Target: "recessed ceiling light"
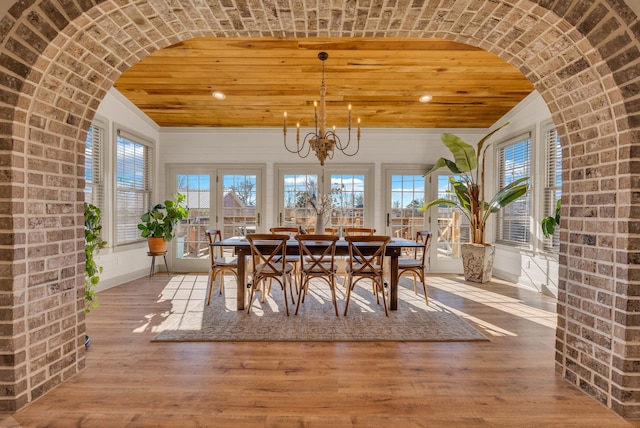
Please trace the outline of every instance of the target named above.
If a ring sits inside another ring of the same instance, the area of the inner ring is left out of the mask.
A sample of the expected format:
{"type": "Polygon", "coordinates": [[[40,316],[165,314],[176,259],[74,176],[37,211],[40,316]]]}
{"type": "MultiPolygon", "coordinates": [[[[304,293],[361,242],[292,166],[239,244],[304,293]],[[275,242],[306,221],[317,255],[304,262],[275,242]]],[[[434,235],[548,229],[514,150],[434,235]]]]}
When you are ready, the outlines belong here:
{"type": "Polygon", "coordinates": [[[420,97],[419,100],[422,103],[426,103],[431,101],[432,100],[432,96],[430,95],[424,95],[420,97]]]}
{"type": "Polygon", "coordinates": [[[224,93],[217,91],[216,91],[212,93],[212,95],[215,99],[220,100],[224,100],[226,97],[224,93]]]}

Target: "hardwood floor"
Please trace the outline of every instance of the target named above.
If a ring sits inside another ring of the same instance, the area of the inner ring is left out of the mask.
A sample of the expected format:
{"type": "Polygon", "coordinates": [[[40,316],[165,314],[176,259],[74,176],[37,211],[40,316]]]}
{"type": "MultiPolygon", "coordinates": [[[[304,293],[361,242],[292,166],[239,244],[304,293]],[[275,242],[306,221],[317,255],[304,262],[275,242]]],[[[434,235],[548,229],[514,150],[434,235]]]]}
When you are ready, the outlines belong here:
{"type": "Polygon", "coordinates": [[[431,427],[537,426],[623,427],[640,425],[625,421],[554,374],[555,300],[531,291],[498,281],[482,285],[466,283],[457,276],[430,276],[429,298],[463,315],[490,338],[491,342],[437,343],[151,343],[155,329],[172,310],[172,301],[159,297],[168,280],[166,274],[156,274],[151,280],[143,278],[100,293],[99,308],[88,315],[87,326],[92,340],[84,371],[18,412],[4,417],[3,426],[44,427],[147,427],[302,426],[431,427]]]}

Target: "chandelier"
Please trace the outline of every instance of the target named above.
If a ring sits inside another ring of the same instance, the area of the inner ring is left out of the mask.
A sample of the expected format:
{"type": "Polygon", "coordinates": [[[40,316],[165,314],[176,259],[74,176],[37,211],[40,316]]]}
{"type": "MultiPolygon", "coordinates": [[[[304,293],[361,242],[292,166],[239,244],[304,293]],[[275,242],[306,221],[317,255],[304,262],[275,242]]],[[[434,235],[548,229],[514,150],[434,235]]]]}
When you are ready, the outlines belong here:
{"type": "Polygon", "coordinates": [[[337,134],[335,125],[332,129],[327,131],[326,126],[326,102],[325,100],[326,90],[324,78],[324,62],[328,57],[327,52],[319,52],[318,57],[322,62],[322,80],[320,90],[320,102],[314,101],[314,110],[315,130],[306,134],[301,143],[300,140],[300,122],[296,126],[296,145],[293,149],[288,146],[287,141],[287,112],[284,113],[284,124],[283,128],[284,142],[284,146],[289,152],[298,154],[301,158],[306,158],[310,153],[313,150],[321,165],[324,165],[326,159],[333,159],[334,153],[336,149],[340,151],[347,156],[353,156],[357,154],[359,150],[361,132],[360,129],[360,118],[357,119],[357,145],[353,152],[348,152],[351,141],[351,103],[348,107],[348,139],[344,144],[337,134]]]}

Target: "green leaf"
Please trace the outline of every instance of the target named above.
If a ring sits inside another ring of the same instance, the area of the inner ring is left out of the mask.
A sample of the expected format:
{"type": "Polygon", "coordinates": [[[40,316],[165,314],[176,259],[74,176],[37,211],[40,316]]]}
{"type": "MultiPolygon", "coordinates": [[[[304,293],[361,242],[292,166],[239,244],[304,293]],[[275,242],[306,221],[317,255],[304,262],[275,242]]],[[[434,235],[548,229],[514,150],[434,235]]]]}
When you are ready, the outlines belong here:
{"type": "Polygon", "coordinates": [[[456,166],[460,173],[470,172],[476,168],[478,163],[478,158],[474,147],[465,142],[457,136],[449,133],[444,133],[441,137],[444,144],[450,151],[454,157],[456,166]]]}
{"type": "Polygon", "coordinates": [[[432,168],[424,174],[426,176],[439,169],[446,166],[452,173],[457,174],[461,173],[456,164],[452,161],[445,158],[441,158],[436,161],[436,162],[432,168]]]}

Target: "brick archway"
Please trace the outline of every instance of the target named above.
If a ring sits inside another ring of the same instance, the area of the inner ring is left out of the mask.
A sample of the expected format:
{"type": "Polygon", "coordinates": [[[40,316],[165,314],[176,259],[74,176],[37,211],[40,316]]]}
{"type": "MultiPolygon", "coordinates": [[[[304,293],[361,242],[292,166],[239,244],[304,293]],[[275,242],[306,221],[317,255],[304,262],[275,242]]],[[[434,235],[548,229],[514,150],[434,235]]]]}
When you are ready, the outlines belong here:
{"type": "Polygon", "coordinates": [[[158,0],[120,6],[124,1],[107,0],[94,7],[90,1],[39,0],[15,3],[0,21],[0,149],[1,197],[10,202],[0,205],[0,272],[2,307],[3,392],[0,409],[15,410],[59,384],[84,367],[83,337],[84,333],[82,258],[82,151],[86,130],[102,98],[121,73],[153,51],[192,37],[288,37],[439,37],[477,46],[496,54],[520,69],[547,101],[563,143],[563,223],[556,354],[557,372],[600,402],[625,416],[640,416],[640,395],[634,390],[640,378],[640,346],[634,343],[639,325],[636,287],[640,284],[639,245],[633,236],[640,231],[639,177],[632,167],[640,155],[640,24],[637,17],[619,1],[473,1],[444,2],[429,0],[396,3],[392,5],[345,3],[344,9],[317,8],[317,2],[302,0],[291,2],[291,8],[251,9],[244,3],[158,0]]]}

